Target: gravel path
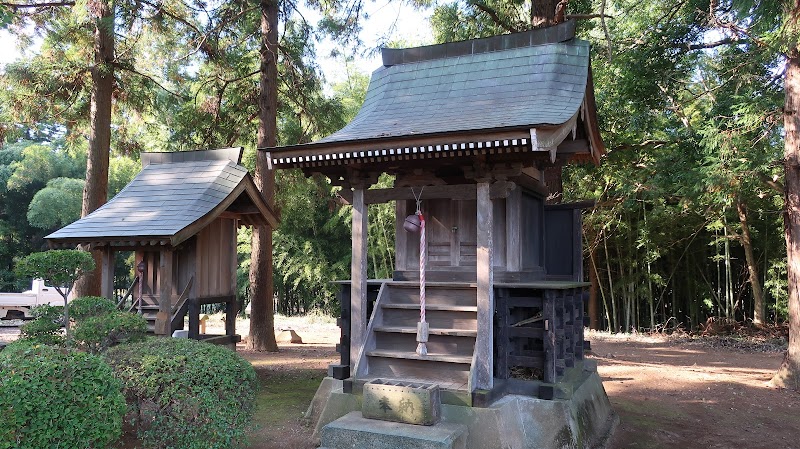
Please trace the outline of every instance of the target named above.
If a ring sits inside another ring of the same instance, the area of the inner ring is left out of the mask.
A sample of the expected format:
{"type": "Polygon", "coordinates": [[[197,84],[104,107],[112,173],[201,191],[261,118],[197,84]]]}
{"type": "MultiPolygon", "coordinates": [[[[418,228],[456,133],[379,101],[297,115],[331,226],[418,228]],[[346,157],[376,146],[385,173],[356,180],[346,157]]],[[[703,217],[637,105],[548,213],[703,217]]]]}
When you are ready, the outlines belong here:
{"type": "Polygon", "coordinates": [[[0,341],[7,342],[15,341],[18,337],[20,332],[19,327],[23,322],[20,320],[0,320],[0,341]]]}

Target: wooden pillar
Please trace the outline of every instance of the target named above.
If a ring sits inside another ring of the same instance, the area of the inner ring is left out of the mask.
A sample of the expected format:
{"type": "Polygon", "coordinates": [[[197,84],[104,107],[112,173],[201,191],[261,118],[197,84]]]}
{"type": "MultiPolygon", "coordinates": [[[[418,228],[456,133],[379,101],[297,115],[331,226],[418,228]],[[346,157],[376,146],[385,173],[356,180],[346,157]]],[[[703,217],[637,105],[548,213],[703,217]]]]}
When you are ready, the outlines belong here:
{"type": "Polygon", "coordinates": [[[353,190],[352,241],[351,280],[350,310],[351,318],[350,353],[352,359],[359,355],[364,342],[367,319],[367,242],[368,210],[364,200],[364,187],[358,187],[353,190]]]}
{"type": "Polygon", "coordinates": [[[404,271],[408,270],[407,261],[408,232],[403,227],[406,216],[409,215],[408,210],[408,202],[405,200],[395,200],[396,205],[395,248],[395,271],[404,271]]]}
{"type": "Polygon", "coordinates": [[[493,240],[492,236],[493,228],[493,206],[490,194],[490,184],[486,182],[477,183],[477,332],[475,347],[474,383],[471,387],[473,391],[477,389],[489,390],[493,388],[493,317],[494,313],[493,282],[493,240]]]}
{"type": "Polygon", "coordinates": [[[188,305],[188,337],[191,339],[198,339],[200,332],[200,323],[199,319],[200,313],[200,305],[198,300],[192,297],[187,301],[188,305]]]}
{"type": "Polygon", "coordinates": [[[114,298],[113,294],[114,290],[114,251],[110,245],[105,247],[102,251],[101,285],[101,296],[113,300],[114,298]]]}
{"type": "Polygon", "coordinates": [[[506,270],[509,272],[517,272],[521,271],[522,260],[521,251],[521,221],[522,197],[521,188],[518,187],[510,192],[506,200],[506,270]]]}
{"type": "Polygon", "coordinates": [[[160,259],[158,276],[159,288],[159,311],[157,314],[155,326],[155,334],[164,335],[171,335],[171,329],[172,299],[174,285],[173,278],[173,257],[174,253],[171,248],[163,248],[160,253],[160,259]]]}
{"type": "Polygon", "coordinates": [[[236,318],[237,312],[237,304],[236,297],[234,296],[226,302],[225,307],[226,316],[225,327],[225,335],[231,336],[236,334],[235,325],[236,318]]]}
{"type": "Polygon", "coordinates": [[[543,306],[543,314],[545,331],[544,336],[544,344],[545,360],[543,378],[544,383],[555,383],[556,379],[556,340],[555,323],[556,319],[555,308],[555,292],[549,289],[544,291],[543,306]]]}

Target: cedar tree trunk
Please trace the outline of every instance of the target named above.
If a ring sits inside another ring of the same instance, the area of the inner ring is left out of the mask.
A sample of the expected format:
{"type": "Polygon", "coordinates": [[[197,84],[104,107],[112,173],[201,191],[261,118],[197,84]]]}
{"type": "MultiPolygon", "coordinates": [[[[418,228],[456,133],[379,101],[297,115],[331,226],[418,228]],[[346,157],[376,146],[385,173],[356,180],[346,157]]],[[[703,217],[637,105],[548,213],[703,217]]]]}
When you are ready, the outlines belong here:
{"type": "MultiPolygon", "coordinates": [[[[83,196],[81,216],[86,216],[104,204],[107,199],[111,125],[112,98],[114,86],[114,22],[113,7],[105,0],[90,0],[87,4],[90,14],[94,19],[94,64],[91,70],[92,82],[90,112],[90,131],[86,178],[83,196]]],[[[100,287],[102,264],[101,253],[93,250],[93,257],[95,261],[95,270],[82,278],[75,285],[75,296],[101,296],[100,287]]]]}
{"type": "MultiPolygon", "coordinates": [[[[531,6],[531,14],[530,21],[532,28],[542,28],[551,26],[556,24],[556,9],[559,4],[559,0],[533,0],[531,6]]],[[[565,8],[567,2],[565,0],[564,6],[565,8]]]]}
{"type": "Polygon", "coordinates": [[[740,241],[745,253],[746,262],[749,273],[749,280],[752,289],[754,302],[754,309],[753,320],[754,324],[760,325],[765,322],[765,314],[766,312],[763,291],[760,283],[757,265],[757,261],[754,255],[751,235],[748,222],[747,209],[741,198],[737,196],[736,200],[736,204],[741,230],[741,236],[740,241]]]}
{"type": "MultiPolygon", "coordinates": [[[[274,286],[272,261],[272,229],[268,226],[255,226],[252,239],[251,262],[249,277],[250,285],[251,315],[248,348],[259,351],[278,351],[274,331],[274,286]]],[[[259,148],[272,147],[276,145],[277,97],[278,5],[276,0],[261,0],[260,5],[261,19],[260,76],[258,144],[259,148]]],[[[258,150],[254,182],[269,204],[274,205],[274,172],[268,168],[265,153],[258,150]]]]}
{"type": "Polygon", "coordinates": [[[785,235],[787,254],[789,324],[789,343],[787,352],[782,365],[771,381],[772,385],[800,390],[800,116],[798,116],[798,107],[800,103],[800,51],[793,45],[788,54],[785,78],[785,98],[784,115],[785,137],[784,163],[785,171],[785,235]]]}

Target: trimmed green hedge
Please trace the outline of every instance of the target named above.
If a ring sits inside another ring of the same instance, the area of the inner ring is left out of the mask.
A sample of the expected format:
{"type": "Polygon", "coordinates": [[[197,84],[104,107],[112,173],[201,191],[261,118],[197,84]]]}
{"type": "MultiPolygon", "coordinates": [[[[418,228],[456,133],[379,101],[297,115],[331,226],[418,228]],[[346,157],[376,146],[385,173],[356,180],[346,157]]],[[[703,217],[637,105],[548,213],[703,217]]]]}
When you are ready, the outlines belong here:
{"type": "Polygon", "coordinates": [[[147,320],[138,314],[118,311],[115,303],[107,298],[88,296],[74,299],[70,305],[71,313],[76,322],[73,332],[73,338],[81,348],[93,353],[103,352],[109,348],[118,344],[131,341],[142,340],[147,330],[147,320]]]}
{"type": "Polygon", "coordinates": [[[58,346],[64,344],[65,340],[61,332],[61,328],[63,324],[63,307],[59,306],[52,306],[47,304],[43,304],[32,308],[32,314],[35,319],[21,326],[20,330],[22,339],[32,344],[41,344],[58,346]]]}
{"type": "Polygon", "coordinates": [[[111,300],[103,297],[89,296],[75,298],[69,303],[70,311],[70,315],[74,320],[78,321],[86,318],[104,315],[117,311],[116,304],[111,300]]]}
{"type": "Polygon", "coordinates": [[[107,351],[106,356],[116,375],[123,382],[123,392],[130,407],[131,419],[136,423],[138,436],[147,448],[179,447],[185,449],[201,449],[246,447],[246,436],[255,404],[256,374],[250,363],[226,348],[192,340],[169,338],[149,338],[144,341],[117,346],[107,351]]]}
{"type": "Polygon", "coordinates": [[[117,440],[121,434],[122,418],[125,412],[125,402],[120,390],[120,382],[113,377],[112,370],[102,358],[90,354],[22,341],[11,345],[0,353],[0,441],[0,449],[38,449],[55,447],[69,449],[104,448],[117,440]]]}

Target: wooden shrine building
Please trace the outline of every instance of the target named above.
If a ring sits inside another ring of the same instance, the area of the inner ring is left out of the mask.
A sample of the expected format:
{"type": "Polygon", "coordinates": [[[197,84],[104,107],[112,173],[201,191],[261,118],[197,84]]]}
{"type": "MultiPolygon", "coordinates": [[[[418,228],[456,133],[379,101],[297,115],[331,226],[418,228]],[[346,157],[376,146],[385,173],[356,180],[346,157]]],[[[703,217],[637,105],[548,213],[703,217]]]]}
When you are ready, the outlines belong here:
{"type": "Polygon", "coordinates": [[[550,190],[544,173],[574,160],[598,162],[605,151],[597,127],[588,42],[574,38],[575,22],[566,22],[554,27],[522,33],[416,48],[382,50],[383,66],[373,72],[364,103],[354,120],[338,132],[312,143],[265,149],[269,162],[277,169],[299,168],[308,175],[325,174],[353,207],[351,280],[343,283],[342,361],[332,371],[334,376],[357,385],[379,378],[438,384],[454,401],[478,406],[507,393],[552,396],[552,387],[583,355],[583,310],[588,284],[583,282],[580,204],[547,204],[550,190]],[[367,205],[391,201],[396,203],[396,258],[393,280],[367,280],[367,205]],[[427,228],[427,321],[431,324],[427,355],[416,354],[416,324],[419,319],[419,236],[403,230],[404,219],[416,211],[415,195],[420,195],[427,228]],[[392,188],[370,188],[384,172],[396,177],[392,188]]]}
{"type": "Polygon", "coordinates": [[[104,297],[113,298],[114,253],[120,251],[134,251],[138,275],[135,284],[129,291],[135,299],[129,306],[122,299],[120,306],[143,314],[151,324],[150,328],[155,334],[170,335],[177,329],[183,329],[185,315],[189,315],[188,337],[228,344],[238,341],[235,329],[236,312],[237,228],[243,225],[277,225],[276,216],[259,192],[247,170],[239,164],[242,151],[241,147],[215,150],[167,153],[141,153],[143,169],[120,193],[96,211],[46,237],[51,247],[78,247],[102,251],[102,271],[101,292],[104,297]],[[222,336],[200,335],[199,328],[200,305],[225,304],[226,316],[226,334],[222,336]]]}

